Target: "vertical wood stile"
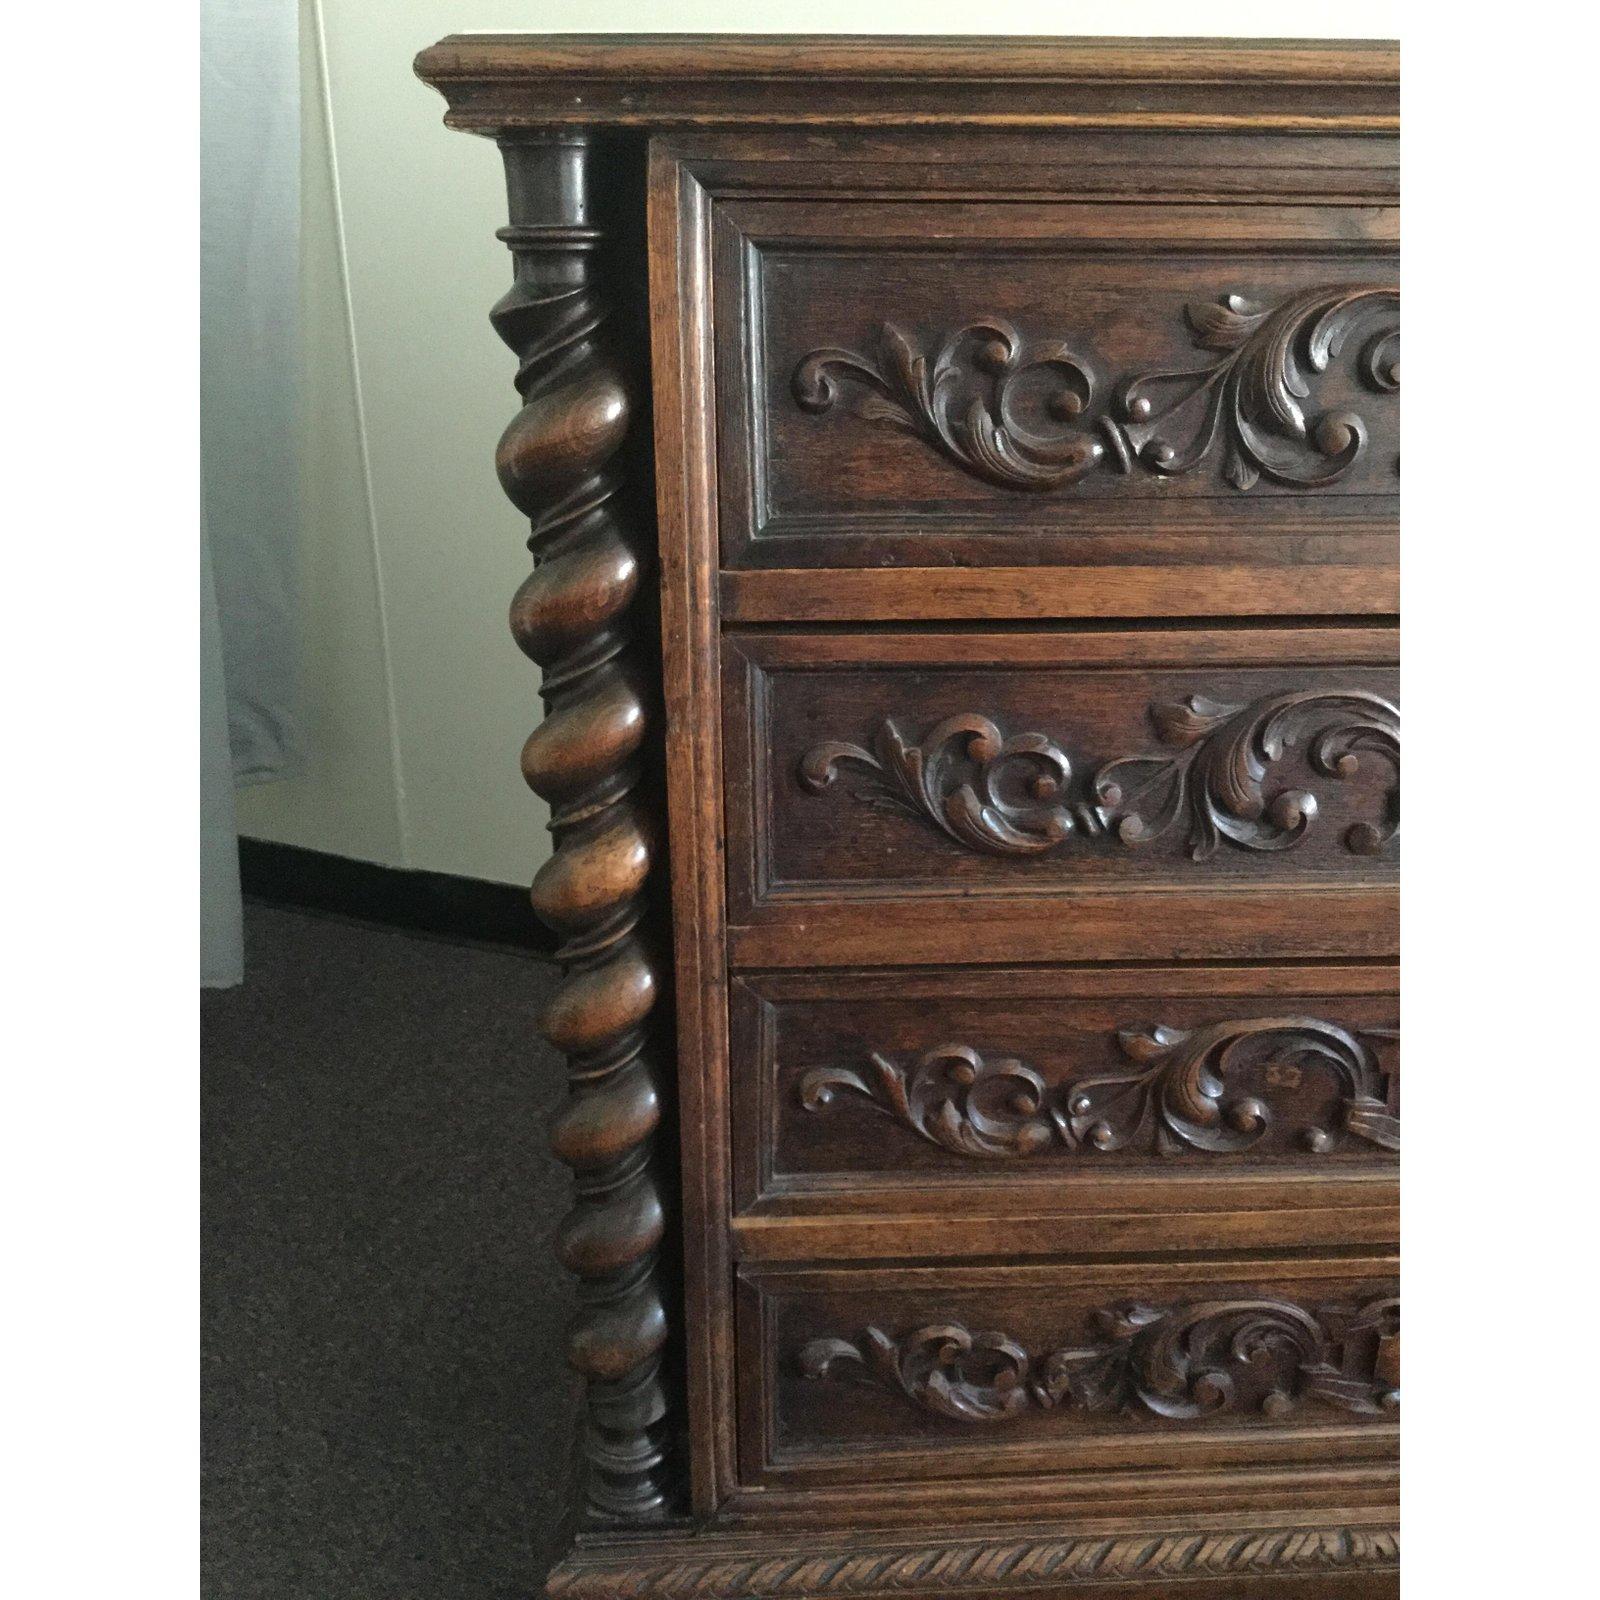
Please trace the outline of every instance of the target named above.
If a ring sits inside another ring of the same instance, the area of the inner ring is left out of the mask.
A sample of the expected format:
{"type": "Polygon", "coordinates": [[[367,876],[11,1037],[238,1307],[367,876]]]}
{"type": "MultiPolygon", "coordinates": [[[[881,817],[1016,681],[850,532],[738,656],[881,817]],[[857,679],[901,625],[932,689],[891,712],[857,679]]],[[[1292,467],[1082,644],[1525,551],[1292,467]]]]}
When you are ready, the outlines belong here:
{"type": "Polygon", "coordinates": [[[643,1520],[665,1510],[664,1442],[667,1405],[660,1364],[667,1331],[658,1258],[664,1211],[654,1148],[662,1104],[651,1053],[665,973],[639,929],[659,851],[658,828],[639,787],[661,725],[653,677],[638,638],[638,602],[648,574],[650,539],[631,523],[620,497],[619,461],[637,408],[626,367],[605,334],[611,308],[595,279],[595,261],[606,240],[590,216],[588,142],[582,134],[562,134],[504,142],[512,223],[499,234],[515,255],[515,283],[490,314],[495,330],[519,357],[517,387],[524,403],[499,442],[496,465],[506,494],[530,519],[534,569],[511,602],[511,628],[520,648],[542,668],[545,718],[523,747],[526,782],[550,804],[554,851],[531,884],[534,909],[558,935],[563,978],[540,1023],[546,1037],[568,1057],[569,1097],[551,1124],[551,1148],[575,1173],[576,1201],[558,1231],[558,1255],[578,1281],[578,1310],[569,1336],[569,1359],[586,1381],[584,1432],[588,1510],[604,1519],[643,1520]]]}

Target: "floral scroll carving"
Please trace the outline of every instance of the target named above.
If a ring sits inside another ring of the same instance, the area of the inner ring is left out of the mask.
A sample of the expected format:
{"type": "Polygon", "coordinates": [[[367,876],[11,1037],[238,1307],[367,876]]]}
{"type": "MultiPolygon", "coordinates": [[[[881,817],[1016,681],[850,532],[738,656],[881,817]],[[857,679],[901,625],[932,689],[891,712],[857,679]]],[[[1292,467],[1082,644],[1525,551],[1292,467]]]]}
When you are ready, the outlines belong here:
{"type": "Polygon", "coordinates": [[[971,1046],[942,1046],[923,1055],[909,1070],[901,1068],[880,1054],[871,1054],[869,1074],[833,1067],[814,1068],[802,1076],[798,1095],[805,1109],[816,1111],[830,1104],[841,1091],[856,1095],[937,1145],[961,1154],[992,1157],[1029,1156],[1072,1138],[1041,1077],[1015,1059],[986,1061],[971,1046]]]}
{"type": "Polygon", "coordinates": [[[1399,388],[1399,292],[1396,288],[1345,285],[1307,290],[1270,309],[1255,306],[1233,293],[1214,303],[1192,303],[1184,309],[1198,348],[1218,354],[1219,360],[1199,370],[1145,373],[1126,384],[1119,393],[1112,425],[1126,442],[1124,468],[1132,459],[1166,477],[1188,472],[1221,449],[1224,479],[1237,490],[1248,490],[1262,478],[1290,487],[1313,489],[1329,485],[1346,472],[1367,445],[1368,429],[1361,415],[1350,411],[1327,411],[1309,418],[1304,404],[1311,396],[1310,378],[1325,372],[1353,327],[1371,311],[1392,312],[1368,337],[1356,359],[1357,375],[1376,393],[1391,393],[1399,388]]]}
{"type": "Polygon", "coordinates": [[[1062,342],[1050,342],[1028,349],[1009,322],[989,317],[965,326],[943,340],[931,360],[893,323],[883,324],[878,361],[840,348],[821,348],[805,356],[794,373],[792,388],[797,402],[806,412],[823,413],[835,404],[845,383],[864,390],[851,409],[864,420],[884,423],[924,439],[969,473],[1006,488],[1041,490],[1073,483],[1100,464],[1109,447],[1103,439],[1074,425],[1092,401],[1095,383],[1087,366],[1062,342]],[[1023,418],[1024,394],[1031,400],[1032,420],[1023,418]]]}
{"type": "Polygon", "coordinates": [[[1249,1068],[1270,1087],[1297,1087],[1306,1072],[1323,1072],[1339,1086],[1339,1120],[1330,1128],[1309,1122],[1293,1131],[1300,1147],[1316,1155],[1338,1150],[1347,1136],[1391,1151],[1399,1149],[1399,1120],[1389,1110],[1382,1068],[1360,1035],[1314,1017],[1267,1017],[1217,1022],[1186,1031],[1161,1025],[1119,1031],[1116,1040],[1129,1070],[1074,1079],[1053,1090],[1038,1073],[1015,1058],[987,1060],[968,1044],[949,1044],[930,1050],[906,1068],[875,1052],[866,1071],[833,1066],[813,1068],[800,1078],[797,1095],[805,1110],[821,1111],[843,1093],[882,1112],[936,1145],[965,1156],[1023,1159],[1053,1151],[1089,1154],[1135,1148],[1167,1157],[1189,1151],[1239,1154],[1255,1145],[1273,1122],[1273,1107],[1263,1095],[1238,1092],[1233,1084],[1249,1068]]]}
{"type": "Polygon", "coordinates": [[[1309,1309],[1273,1297],[1207,1300],[1161,1308],[1136,1302],[1096,1312],[1091,1343],[1056,1347],[1036,1356],[1006,1332],[969,1330],[958,1322],[920,1327],[897,1337],[870,1325],[859,1339],[815,1338],[798,1351],[798,1370],[809,1380],[849,1377],[883,1387],[946,1419],[969,1424],[995,1424],[1032,1412],[1120,1413],[1187,1421],[1229,1414],[1287,1418],[1310,1402],[1366,1417],[1391,1414],[1398,1409],[1398,1297],[1388,1293],[1355,1305],[1309,1309]]]}
{"type": "Polygon", "coordinates": [[[1394,774],[1380,819],[1352,824],[1343,835],[1344,848],[1357,855],[1379,855],[1399,832],[1399,712],[1389,701],[1363,690],[1303,690],[1272,694],[1244,704],[1215,701],[1199,694],[1150,707],[1149,715],[1164,751],[1120,757],[1098,768],[1084,793],[1073,795],[1073,766],[1063,750],[1042,733],[1005,736],[989,718],[967,712],[942,720],[918,743],[903,735],[891,717],[881,720],[871,746],[829,740],[807,750],[799,765],[799,782],[811,794],[828,790],[845,764],[864,772],[869,780],[857,797],[930,823],[958,844],[984,854],[1028,856],[1052,850],[1074,835],[1134,847],[1151,843],[1184,822],[1189,853],[1196,862],[1210,858],[1222,843],[1253,852],[1283,851],[1300,844],[1320,812],[1318,797],[1308,789],[1284,787],[1268,795],[1268,775],[1291,747],[1303,742],[1312,772],[1341,782],[1356,776],[1366,755],[1382,761],[1394,774]]]}
{"type": "Polygon", "coordinates": [[[1312,791],[1284,788],[1268,799],[1265,786],[1269,770],[1297,740],[1304,739],[1313,771],[1340,781],[1355,777],[1363,754],[1371,753],[1390,766],[1395,778],[1381,823],[1354,823],[1344,835],[1345,848],[1358,855],[1378,855],[1398,832],[1399,710],[1377,695],[1355,691],[1303,691],[1271,695],[1243,705],[1219,702],[1197,695],[1151,707],[1150,714],[1161,742],[1174,752],[1121,758],[1100,768],[1091,784],[1099,818],[1123,844],[1134,846],[1159,838],[1181,821],[1187,822],[1189,853],[1196,862],[1210,858],[1223,840],[1249,851],[1283,851],[1301,842],[1318,814],[1320,804],[1312,791]],[[1136,808],[1154,803],[1151,815],[1136,808]]]}
{"type": "Polygon", "coordinates": [[[1108,1152],[1147,1141],[1161,1155],[1188,1149],[1220,1153],[1243,1151],[1258,1141],[1271,1122],[1273,1108],[1259,1096],[1229,1094],[1229,1074],[1249,1061],[1260,1063],[1268,1086],[1297,1086],[1305,1070],[1324,1070],[1340,1089],[1339,1125],[1332,1129],[1310,1124],[1296,1131],[1300,1145],[1311,1154],[1325,1154],[1337,1148],[1343,1133],[1390,1151],[1399,1150],[1399,1120],[1389,1112],[1383,1076],[1374,1053],[1358,1036],[1330,1022],[1308,1018],[1261,1017],[1182,1030],[1161,1026],[1119,1032],[1118,1045],[1132,1070],[1076,1080],[1068,1093],[1068,1125],[1081,1147],[1108,1152]]]}
{"type": "MultiPolygon", "coordinates": [[[[965,713],[943,720],[918,744],[905,739],[890,718],[880,723],[871,750],[854,743],[829,741],[811,748],[800,763],[800,782],[811,792],[822,792],[834,782],[842,763],[866,770],[872,785],[861,797],[908,813],[932,824],[961,845],[989,854],[1030,855],[1050,849],[1074,831],[1074,813],[1062,800],[1073,778],[1066,754],[1041,734],[1026,733],[1006,738],[988,718],[965,713]]],[[[1094,815],[1085,807],[1083,817],[1094,825],[1094,815]]]]}
{"type": "Polygon", "coordinates": [[[815,415],[832,409],[848,386],[861,391],[850,409],[863,420],[887,424],[923,439],[973,476],[1014,490],[1046,490],[1074,484],[1103,465],[1126,475],[1140,467],[1159,476],[1178,476],[1220,456],[1223,479],[1242,492],[1264,479],[1293,489],[1318,489],[1342,477],[1366,449],[1370,430],[1361,414],[1348,409],[1309,410],[1314,381],[1327,371],[1358,327],[1366,334],[1352,366],[1361,384],[1377,395],[1399,387],[1399,290],[1393,286],[1333,285],[1306,289],[1273,306],[1260,306],[1233,292],[1183,309],[1196,347],[1217,357],[1202,367],[1136,374],[1120,383],[1096,416],[1097,381],[1086,362],[1059,340],[1029,346],[1009,323],[994,315],[971,322],[941,340],[931,356],[894,322],[882,325],[878,358],[835,347],[813,350],[796,366],[791,388],[799,407],[815,415]]]}

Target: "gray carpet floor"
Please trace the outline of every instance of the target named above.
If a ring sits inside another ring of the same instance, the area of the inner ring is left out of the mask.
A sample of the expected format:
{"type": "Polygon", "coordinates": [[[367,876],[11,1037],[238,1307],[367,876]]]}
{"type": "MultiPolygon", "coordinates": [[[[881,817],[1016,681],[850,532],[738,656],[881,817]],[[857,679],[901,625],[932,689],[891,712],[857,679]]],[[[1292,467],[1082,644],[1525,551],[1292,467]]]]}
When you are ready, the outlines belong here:
{"type": "Polygon", "coordinates": [[[538,1039],[535,1020],[555,976],[551,965],[509,949],[442,942],[329,918],[247,906],[247,984],[202,997],[203,1209],[203,1600],[517,1600],[537,1594],[554,1553],[577,1393],[561,1350],[571,1291],[550,1257],[550,1236],[567,1202],[568,1177],[545,1152],[543,1122],[563,1090],[559,1061],[538,1039]]]}

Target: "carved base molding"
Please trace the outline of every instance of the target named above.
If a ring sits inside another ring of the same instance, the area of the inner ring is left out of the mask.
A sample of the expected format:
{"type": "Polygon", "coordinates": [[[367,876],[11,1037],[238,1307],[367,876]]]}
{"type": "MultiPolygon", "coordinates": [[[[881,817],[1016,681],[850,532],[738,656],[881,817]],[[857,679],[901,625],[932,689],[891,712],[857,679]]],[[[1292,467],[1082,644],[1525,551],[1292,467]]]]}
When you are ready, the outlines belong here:
{"type": "Polygon", "coordinates": [[[1174,1528],[1168,1523],[1100,1531],[1042,1524],[996,1528],[946,1536],[864,1531],[824,1540],[814,1533],[745,1534],[663,1529],[651,1536],[587,1537],[549,1576],[550,1600],[818,1600],[831,1596],[863,1597],[1026,1594],[1037,1600],[1056,1594],[1086,1594],[1116,1600],[1169,1594],[1172,1582],[1195,1583],[1197,1594],[1367,1597],[1398,1594],[1399,1531],[1393,1520],[1358,1520],[1304,1520],[1174,1528]]]}

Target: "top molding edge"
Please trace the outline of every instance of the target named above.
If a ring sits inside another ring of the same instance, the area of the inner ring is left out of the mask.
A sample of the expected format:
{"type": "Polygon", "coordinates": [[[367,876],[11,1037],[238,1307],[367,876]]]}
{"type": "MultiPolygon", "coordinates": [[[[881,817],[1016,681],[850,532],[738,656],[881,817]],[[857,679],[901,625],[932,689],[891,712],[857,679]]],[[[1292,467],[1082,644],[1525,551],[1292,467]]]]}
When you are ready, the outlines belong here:
{"type": "Polygon", "coordinates": [[[675,128],[720,125],[1083,127],[1393,134],[1399,122],[1399,46],[1385,41],[735,35],[467,35],[451,35],[417,55],[415,72],[447,99],[447,125],[492,136],[546,128],[675,128]]]}

